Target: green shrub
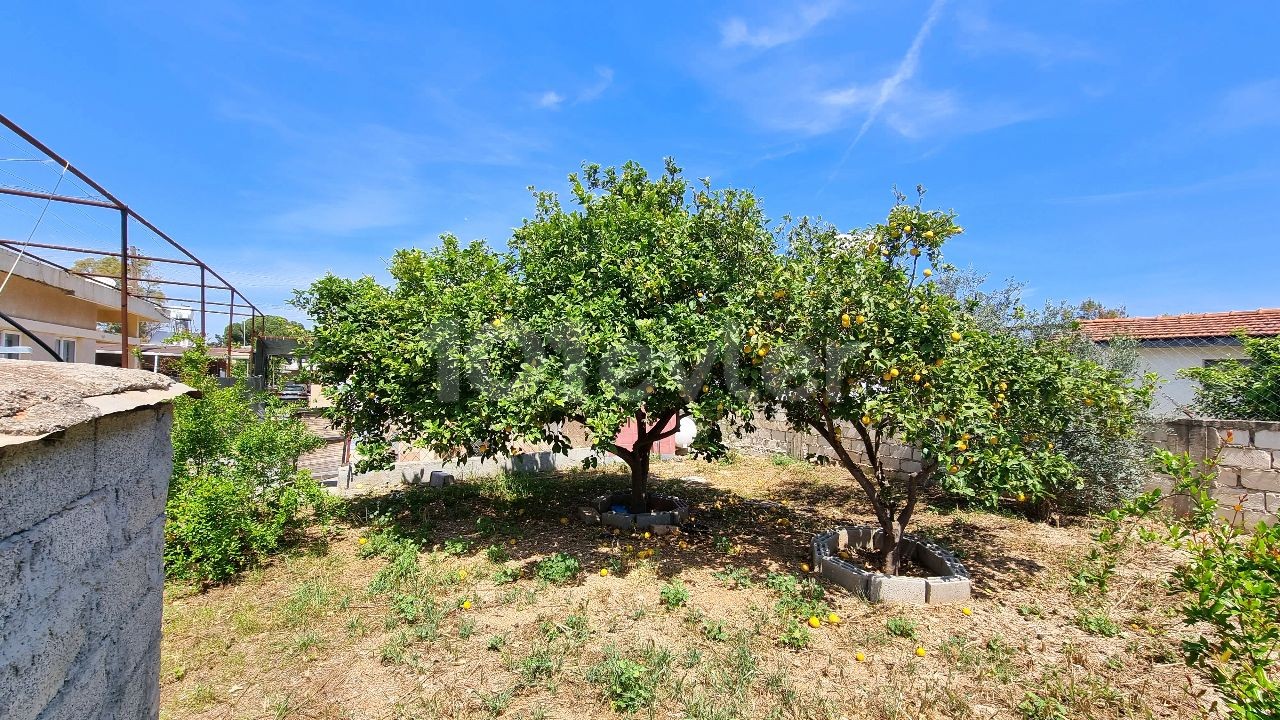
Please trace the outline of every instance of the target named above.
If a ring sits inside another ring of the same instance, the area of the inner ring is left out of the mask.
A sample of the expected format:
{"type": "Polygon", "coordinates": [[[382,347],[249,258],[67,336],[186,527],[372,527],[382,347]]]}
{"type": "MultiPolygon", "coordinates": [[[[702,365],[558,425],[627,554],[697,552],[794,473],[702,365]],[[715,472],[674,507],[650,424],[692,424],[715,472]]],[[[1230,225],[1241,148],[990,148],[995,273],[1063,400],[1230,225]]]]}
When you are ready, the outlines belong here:
{"type": "Polygon", "coordinates": [[[895,636],[914,640],[917,636],[917,623],[913,620],[906,618],[898,617],[894,617],[887,620],[886,624],[889,632],[895,636]]]}
{"type": "Polygon", "coordinates": [[[277,549],[306,522],[309,509],[325,513],[329,505],[324,492],[307,472],[294,469],[299,455],[323,443],[285,409],[249,392],[242,384],[224,388],[204,372],[211,361],[203,342],[197,338],[179,362],[180,380],[200,391],[201,396],[175,399],[172,435],[174,465],[167,508],[165,563],[168,576],[205,583],[223,581],[277,549]],[[260,413],[254,409],[255,402],[264,403],[260,413]]]}
{"type": "Polygon", "coordinates": [[[1194,408],[1212,418],[1280,421],[1280,337],[1250,338],[1241,333],[1238,337],[1247,357],[1247,361],[1227,360],[1205,367],[1180,370],[1178,375],[1198,381],[1194,408]]]}
{"type": "Polygon", "coordinates": [[[812,640],[812,635],[808,627],[803,623],[795,619],[789,619],[784,626],[783,632],[778,641],[784,646],[791,649],[798,650],[808,647],[812,640]]]}
{"type": "Polygon", "coordinates": [[[557,552],[538,563],[536,570],[536,576],[541,579],[557,583],[563,583],[572,579],[581,573],[581,563],[574,557],[564,553],[557,552]]]}

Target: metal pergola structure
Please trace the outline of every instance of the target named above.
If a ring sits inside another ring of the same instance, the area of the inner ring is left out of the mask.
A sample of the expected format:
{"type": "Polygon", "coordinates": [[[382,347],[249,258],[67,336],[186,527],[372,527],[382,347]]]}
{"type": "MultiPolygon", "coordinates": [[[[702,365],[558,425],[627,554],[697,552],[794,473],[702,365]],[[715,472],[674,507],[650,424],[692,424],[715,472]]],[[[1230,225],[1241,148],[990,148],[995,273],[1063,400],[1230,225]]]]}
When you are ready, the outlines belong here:
{"type": "MultiPolygon", "coordinates": [[[[120,296],[121,368],[129,365],[128,297],[132,296],[143,302],[154,303],[158,300],[199,304],[200,335],[207,339],[207,315],[228,315],[228,328],[235,324],[237,307],[253,323],[244,340],[252,346],[252,338],[265,332],[265,316],[249,299],[218,273],[171,237],[5,115],[0,114],[0,123],[65,172],[73,175],[102,197],[82,197],[0,184],[0,194],[58,203],[106,209],[119,213],[119,251],[40,242],[0,239],[1,246],[74,275],[91,278],[108,278],[101,274],[76,271],[33,253],[31,249],[39,249],[120,258],[120,274],[109,278],[118,284],[120,296]],[[131,252],[129,237],[131,222],[141,225],[180,253],[182,257],[167,257],[131,252]],[[137,261],[182,266],[199,270],[199,282],[190,282],[154,277],[138,277],[131,273],[130,263],[137,261]],[[148,286],[163,285],[199,289],[198,300],[153,295],[143,291],[130,289],[130,281],[148,286]],[[219,295],[217,300],[208,299],[211,292],[219,295]]],[[[226,353],[229,373],[231,364],[232,334],[228,331],[226,353]]]]}

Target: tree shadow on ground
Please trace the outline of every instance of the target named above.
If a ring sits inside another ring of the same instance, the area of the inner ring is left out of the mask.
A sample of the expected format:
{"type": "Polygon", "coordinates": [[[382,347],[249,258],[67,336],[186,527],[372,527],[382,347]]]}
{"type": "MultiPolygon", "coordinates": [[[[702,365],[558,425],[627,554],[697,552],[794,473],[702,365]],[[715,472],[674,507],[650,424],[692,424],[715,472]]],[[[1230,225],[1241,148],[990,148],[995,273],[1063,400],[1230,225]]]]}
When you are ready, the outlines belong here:
{"type": "MultiPolygon", "coordinates": [[[[630,487],[627,475],[596,469],[553,473],[511,474],[481,478],[441,488],[415,486],[380,495],[348,499],[340,516],[356,528],[389,528],[402,537],[414,539],[424,551],[465,547],[468,554],[496,546],[525,577],[533,576],[537,562],[557,552],[572,555],[582,563],[584,573],[597,573],[601,567],[623,576],[643,560],[651,562],[660,577],[677,576],[689,568],[715,572],[744,569],[757,580],[774,572],[801,575],[810,558],[812,536],[842,524],[872,522],[870,507],[856,485],[788,478],[770,486],[763,499],[751,499],[711,483],[653,477],[650,492],[680,496],[691,504],[690,519],[676,533],[661,536],[641,530],[631,532],[578,522],[575,511],[601,495],[630,487]]],[[[956,551],[974,578],[976,595],[987,596],[1025,585],[1029,575],[1044,570],[1041,564],[1022,556],[987,529],[957,518],[945,525],[932,522],[916,531],[956,551]]],[[[843,588],[824,582],[827,590],[841,594],[843,588]]]]}

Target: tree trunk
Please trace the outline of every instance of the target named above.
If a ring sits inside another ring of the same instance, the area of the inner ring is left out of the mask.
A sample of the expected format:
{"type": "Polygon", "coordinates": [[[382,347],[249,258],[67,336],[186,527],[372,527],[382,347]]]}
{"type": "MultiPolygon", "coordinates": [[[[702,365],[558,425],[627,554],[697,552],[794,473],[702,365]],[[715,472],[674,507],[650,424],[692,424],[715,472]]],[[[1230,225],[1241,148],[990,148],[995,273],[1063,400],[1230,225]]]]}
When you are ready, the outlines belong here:
{"type": "Polygon", "coordinates": [[[903,547],[901,527],[891,520],[887,525],[882,523],[882,536],[883,548],[881,552],[881,572],[887,575],[898,575],[902,559],[901,554],[903,547]]]}
{"type": "Polygon", "coordinates": [[[647,482],[649,473],[649,466],[651,445],[641,445],[637,443],[633,448],[634,457],[630,465],[632,490],[632,497],[629,509],[633,513],[639,513],[648,512],[647,482]]]}

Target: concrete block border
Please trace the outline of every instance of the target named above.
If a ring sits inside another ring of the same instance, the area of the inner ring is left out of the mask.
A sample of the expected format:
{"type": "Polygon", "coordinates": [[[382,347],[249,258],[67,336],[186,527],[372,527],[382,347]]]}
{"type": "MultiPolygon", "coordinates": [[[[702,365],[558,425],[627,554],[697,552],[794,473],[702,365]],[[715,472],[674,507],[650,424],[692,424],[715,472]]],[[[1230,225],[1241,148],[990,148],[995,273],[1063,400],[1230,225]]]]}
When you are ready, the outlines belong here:
{"type": "Polygon", "coordinates": [[[862,595],[872,602],[900,602],[912,604],[939,604],[965,601],[971,597],[972,584],[967,570],[953,554],[935,543],[906,534],[908,557],[935,574],[927,577],[892,576],[867,570],[855,563],[840,557],[840,553],[852,547],[861,550],[879,549],[884,531],[871,525],[848,525],[817,535],[812,540],[813,567],[815,571],[835,583],[862,595]]]}
{"type": "Polygon", "coordinates": [[[674,527],[683,524],[689,515],[689,504],[682,499],[674,496],[649,494],[650,513],[629,513],[617,512],[612,509],[618,505],[627,505],[631,497],[630,491],[620,491],[596,497],[586,506],[579,508],[577,516],[582,522],[589,524],[600,524],[611,527],[627,530],[666,526],[674,527]]]}

